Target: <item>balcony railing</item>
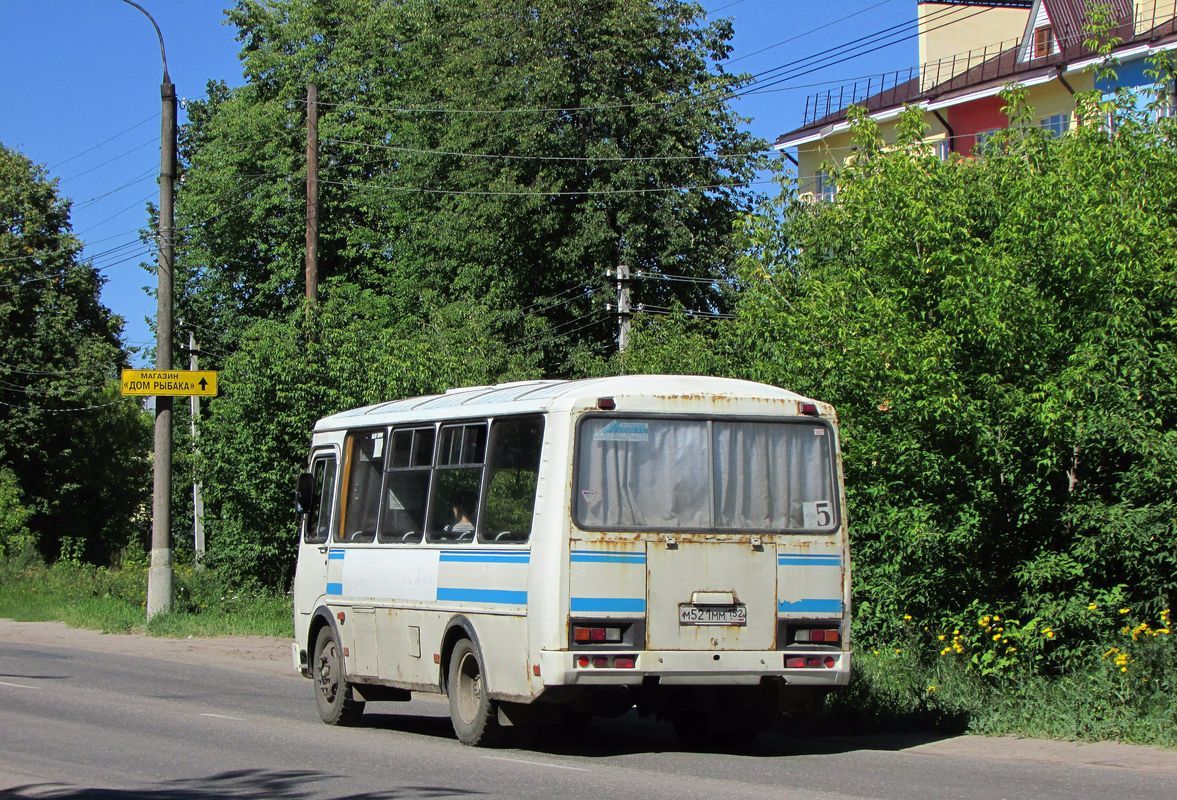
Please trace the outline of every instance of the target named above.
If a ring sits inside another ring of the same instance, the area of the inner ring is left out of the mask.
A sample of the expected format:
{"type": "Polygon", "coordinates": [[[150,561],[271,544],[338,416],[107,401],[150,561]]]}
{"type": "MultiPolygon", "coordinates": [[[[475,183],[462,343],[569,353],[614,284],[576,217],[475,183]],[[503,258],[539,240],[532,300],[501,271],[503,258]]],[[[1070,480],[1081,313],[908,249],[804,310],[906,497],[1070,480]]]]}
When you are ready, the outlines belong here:
{"type": "MultiPolygon", "coordinates": [[[[1049,63],[1052,58],[1058,60],[1060,53],[1082,44],[1089,34],[1083,33],[1060,37],[1056,31],[1054,44],[1048,53],[1035,55],[1033,41],[1026,42],[1020,37],[955,54],[913,67],[862,78],[810,95],[806,99],[802,127],[810,126],[832,115],[837,115],[851,105],[864,105],[872,111],[904,104],[940,87],[946,90],[979,84],[1049,63]],[[960,87],[951,84],[960,76],[966,76],[958,82],[960,87]],[[1023,44],[1027,51],[1022,55],[1023,44]]],[[[1177,0],[1157,0],[1137,3],[1131,28],[1126,24],[1117,29],[1121,39],[1143,36],[1154,30],[1158,36],[1176,33],[1177,0]]]]}

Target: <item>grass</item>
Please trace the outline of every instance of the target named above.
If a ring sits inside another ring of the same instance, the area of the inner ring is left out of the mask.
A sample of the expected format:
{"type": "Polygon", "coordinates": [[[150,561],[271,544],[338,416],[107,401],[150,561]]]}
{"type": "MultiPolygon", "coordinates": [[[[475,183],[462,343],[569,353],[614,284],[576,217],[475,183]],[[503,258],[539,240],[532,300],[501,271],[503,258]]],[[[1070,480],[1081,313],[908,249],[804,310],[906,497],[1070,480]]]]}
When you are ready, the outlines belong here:
{"type": "Polygon", "coordinates": [[[961,652],[941,653],[941,642],[934,640],[921,647],[916,637],[891,647],[856,647],[850,686],[830,696],[825,726],[831,730],[870,733],[905,731],[937,731],[949,734],[1009,735],[1083,741],[1111,740],[1177,749],[1177,640],[1168,635],[1133,635],[1131,627],[1114,627],[1105,642],[1075,642],[1066,668],[1047,670],[1016,662],[987,668],[983,652],[966,648],[961,652]]]}
{"type": "Polygon", "coordinates": [[[214,573],[176,566],[174,580],[175,600],[172,612],[146,619],[146,566],[138,564],[111,569],[63,561],[49,567],[33,560],[0,562],[0,617],[23,621],[60,621],[72,627],[94,629],[110,633],[138,632],[157,636],[178,638],[235,635],[292,636],[290,598],[270,592],[228,590],[214,573]]]}

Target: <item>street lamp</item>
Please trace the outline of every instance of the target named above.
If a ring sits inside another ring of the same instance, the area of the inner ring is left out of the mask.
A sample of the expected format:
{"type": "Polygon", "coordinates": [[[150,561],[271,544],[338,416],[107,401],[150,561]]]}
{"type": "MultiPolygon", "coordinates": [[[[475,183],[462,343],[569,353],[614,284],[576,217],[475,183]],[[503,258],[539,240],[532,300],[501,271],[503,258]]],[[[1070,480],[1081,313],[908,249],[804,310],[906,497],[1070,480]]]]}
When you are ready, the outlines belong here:
{"type": "MultiPolygon", "coordinates": [[[[163,66],[162,85],[160,196],[157,236],[158,264],[156,370],[169,372],[172,368],[172,334],[174,194],[177,140],[176,114],[177,108],[175,88],[169,77],[162,33],[157,23],[148,11],[132,0],[122,0],[144,14],[150,21],[158,35],[163,66]]],[[[169,396],[156,396],[155,401],[154,460],[151,561],[148,576],[146,611],[149,619],[158,613],[171,611],[173,600],[173,576],[170,543],[172,465],[172,417],[173,399],[169,396]]]]}

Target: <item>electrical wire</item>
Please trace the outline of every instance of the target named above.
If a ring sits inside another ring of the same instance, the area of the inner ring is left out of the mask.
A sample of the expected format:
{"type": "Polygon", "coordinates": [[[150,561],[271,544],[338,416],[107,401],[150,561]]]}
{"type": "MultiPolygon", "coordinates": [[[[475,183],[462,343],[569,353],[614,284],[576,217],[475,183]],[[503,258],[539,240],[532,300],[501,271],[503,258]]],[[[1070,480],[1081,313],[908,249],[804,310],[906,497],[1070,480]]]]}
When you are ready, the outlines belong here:
{"type": "MultiPolygon", "coordinates": [[[[474,153],[435,149],[427,149],[378,144],[342,139],[326,139],[324,143],[349,145],[407,153],[488,159],[571,162],[646,162],[669,161],[708,160],[718,158],[746,158],[771,153],[772,149],[735,153],[651,156],[560,156],[474,153]]],[[[367,164],[386,163],[384,162],[367,162],[367,164]]],[[[364,166],[362,164],[340,166],[364,166]]]]}
{"type": "Polygon", "coordinates": [[[140,127],[148,122],[159,119],[159,113],[151,115],[128,128],[102,141],[58,162],[45,168],[50,171],[93,151],[123,136],[140,127]]]}
{"type": "Polygon", "coordinates": [[[522,190],[450,190],[425,187],[400,187],[376,184],[366,184],[347,181],[336,181],[320,178],[320,184],[404,194],[413,193],[447,195],[568,197],[645,194],[650,193],[704,191],[723,189],[749,188],[753,186],[776,183],[772,180],[660,187],[651,187],[628,189],[615,189],[552,191],[522,190]]]}

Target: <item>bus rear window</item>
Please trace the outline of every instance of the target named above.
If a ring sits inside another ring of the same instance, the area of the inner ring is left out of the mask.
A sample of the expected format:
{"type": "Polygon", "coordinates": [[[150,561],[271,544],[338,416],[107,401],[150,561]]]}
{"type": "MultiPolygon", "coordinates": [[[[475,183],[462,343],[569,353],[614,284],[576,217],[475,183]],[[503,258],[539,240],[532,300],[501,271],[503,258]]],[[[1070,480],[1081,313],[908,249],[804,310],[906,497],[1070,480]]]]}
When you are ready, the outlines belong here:
{"type": "Polygon", "coordinates": [[[576,522],[583,528],[640,530],[827,531],[837,527],[832,432],[826,425],[812,422],[589,417],[580,425],[577,447],[577,476],[574,505],[576,522]]]}

